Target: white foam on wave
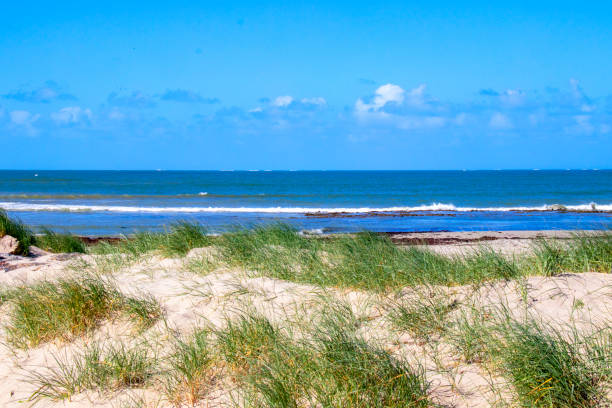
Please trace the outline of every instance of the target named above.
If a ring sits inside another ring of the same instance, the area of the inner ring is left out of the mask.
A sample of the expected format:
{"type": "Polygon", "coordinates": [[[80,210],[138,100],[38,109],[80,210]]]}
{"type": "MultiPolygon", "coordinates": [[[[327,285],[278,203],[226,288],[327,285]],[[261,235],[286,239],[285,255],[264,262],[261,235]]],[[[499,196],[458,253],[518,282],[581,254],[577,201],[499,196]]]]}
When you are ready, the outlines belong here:
{"type": "Polygon", "coordinates": [[[557,205],[501,207],[457,207],[452,204],[434,203],[430,205],[383,207],[347,207],[331,208],[309,207],[148,207],[100,205],[62,204],[40,204],[17,202],[0,202],[0,207],[8,211],[56,211],[79,212],[108,212],[131,213],[283,213],[292,214],[315,213],[325,214],[342,213],[407,212],[425,212],[429,211],[452,212],[465,212],[484,211],[488,212],[519,211],[595,211],[612,212],[612,204],[598,204],[594,203],[578,205],[557,205]]]}

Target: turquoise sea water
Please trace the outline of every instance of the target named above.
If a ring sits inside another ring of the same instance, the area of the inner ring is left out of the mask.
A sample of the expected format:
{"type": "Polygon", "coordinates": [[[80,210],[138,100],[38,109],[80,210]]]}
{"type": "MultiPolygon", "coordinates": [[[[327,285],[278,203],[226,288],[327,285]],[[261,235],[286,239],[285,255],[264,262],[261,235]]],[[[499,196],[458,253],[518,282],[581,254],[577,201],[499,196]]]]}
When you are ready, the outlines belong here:
{"type": "Polygon", "coordinates": [[[386,231],[494,230],[545,229],[595,229],[612,227],[612,170],[500,171],[183,171],[0,171],[0,206],[30,225],[43,225],[87,235],[118,235],[144,229],[159,229],[176,220],[198,221],[209,226],[212,231],[221,231],[236,225],[249,225],[279,221],[290,223],[301,229],[328,232],[343,232],[363,230],[386,231]],[[567,211],[555,211],[557,205],[564,205],[567,211]]]}

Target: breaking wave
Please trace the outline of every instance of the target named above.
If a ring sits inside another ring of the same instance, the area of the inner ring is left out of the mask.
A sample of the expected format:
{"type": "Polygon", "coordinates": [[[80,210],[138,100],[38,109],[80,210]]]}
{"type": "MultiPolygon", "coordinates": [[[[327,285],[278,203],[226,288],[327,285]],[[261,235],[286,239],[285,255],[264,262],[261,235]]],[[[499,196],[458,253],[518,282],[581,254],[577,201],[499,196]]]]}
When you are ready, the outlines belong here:
{"type": "Polygon", "coordinates": [[[558,204],[535,206],[489,207],[458,207],[452,204],[434,203],[429,205],[384,207],[341,207],[337,208],[305,207],[164,207],[151,207],[108,205],[52,204],[42,204],[15,202],[0,202],[0,208],[11,211],[102,212],[135,213],[258,213],[281,214],[305,214],[309,213],[322,214],[347,213],[382,213],[405,212],[493,212],[516,211],[559,211],[582,212],[612,212],[612,204],[599,204],[595,203],[575,205],[562,205],[558,204]]]}

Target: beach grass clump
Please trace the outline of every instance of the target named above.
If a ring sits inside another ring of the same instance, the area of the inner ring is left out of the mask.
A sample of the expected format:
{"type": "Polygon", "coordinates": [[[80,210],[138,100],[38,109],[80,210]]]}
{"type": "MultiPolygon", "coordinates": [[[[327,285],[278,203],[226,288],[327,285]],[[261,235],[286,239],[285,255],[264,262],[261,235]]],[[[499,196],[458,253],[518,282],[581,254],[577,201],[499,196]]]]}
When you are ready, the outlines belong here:
{"type": "Polygon", "coordinates": [[[204,397],[214,384],[217,377],[214,354],[210,339],[209,330],[203,329],[196,331],[190,339],[186,340],[177,338],[175,348],[169,359],[170,368],[166,374],[165,389],[168,400],[176,406],[188,405],[193,406],[204,397]]]}
{"type": "Polygon", "coordinates": [[[157,372],[157,359],[151,351],[149,345],[144,343],[129,347],[123,344],[103,346],[98,343],[93,343],[70,359],[61,359],[56,357],[56,367],[49,372],[33,372],[30,381],[38,387],[30,397],[31,402],[44,398],[58,401],[67,399],[86,390],[109,391],[115,391],[123,389],[143,387],[157,372]]]}
{"type": "Polygon", "coordinates": [[[490,314],[478,309],[474,308],[472,309],[464,310],[452,324],[449,330],[445,335],[445,339],[454,347],[456,351],[467,364],[482,363],[489,358],[489,339],[491,335],[490,321],[490,314]]]}
{"type": "Polygon", "coordinates": [[[17,254],[22,255],[27,255],[29,252],[29,247],[34,243],[34,235],[30,229],[18,219],[10,218],[4,209],[0,209],[0,237],[7,235],[11,236],[16,239],[19,243],[17,254]]]}
{"type": "Polygon", "coordinates": [[[609,273],[612,269],[612,232],[606,231],[602,233],[594,234],[583,233],[575,235],[573,238],[564,242],[543,239],[537,240],[534,244],[533,255],[531,262],[536,273],[547,276],[552,276],[560,273],[569,272],[600,272],[609,273]]]}
{"type": "Polygon", "coordinates": [[[84,253],[87,251],[87,247],[83,241],[69,233],[59,233],[47,228],[42,228],[41,234],[36,236],[34,241],[35,245],[47,251],[55,253],[84,253]]]}
{"type": "Polygon", "coordinates": [[[320,242],[315,239],[309,239],[300,235],[294,227],[279,222],[271,225],[261,226],[256,226],[251,229],[238,229],[224,234],[214,243],[220,248],[221,256],[226,263],[236,266],[263,271],[275,277],[282,279],[290,279],[297,274],[312,271],[320,263],[315,251],[320,247],[320,242]]]}
{"type": "Polygon", "coordinates": [[[295,228],[282,224],[265,225],[249,229],[241,229],[225,234],[215,242],[225,263],[256,271],[276,278],[324,286],[346,287],[369,290],[384,291],[393,287],[424,284],[464,284],[496,279],[510,279],[521,275],[521,271],[515,261],[507,258],[492,250],[484,248],[464,256],[450,257],[437,254],[424,248],[414,247],[403,248],[396,245],[386,236],[370,232],[335,237],[317,238],[301,236],[295,228]]]}
{"type": "Polygon", "coordinates": [[[159,302],[153,297],[149,295],[144,295],[137,297],[123,297],[122,307],[123,311],[133,323],[138,331],[141,332],[151,327],[160,319],[164,316],[164,312],[159,302]]]}
{"type": "Polygon", "coordinates": [[[252,353],[250,348],[241,351],[246,361],[252,358],[255,363],[249,363],[249,369],[240,371],[247,386],[247,401],[253,406],[268,407],[336,406],[341,407],[426,407],[431,405],[427,396],[427,384],[421,372],[413,369],[384,350],[365,341],[358,333],[359,323],[348,307],[331,304],[305,336],[297,340],[271,330],[272,325],[264,322],[265,318],[242,320],[243,324],[250,324],[256,326],[248,332],[260,331],[260,337],[267,340],[259,342],[252,353]]]}
{"type": "Polygon", "coordinates": [[[212,241],[205,228],[201,224],[191,223],[183,221],[171,225],[169,232],[165,234],[166,242],[161,248],[167,255],[186,255],[191,249],[210,246],[212,241]]]}
{"type": "Polygon", "coordinates": [[[407,331],[417,339],[424,340],[435,334],[440,334],[445,330],[448,325],[448,316],[457,306],[457,302],[449,299],[444,294],[431,293],[417,294],[416,298],[394,305],[389,312],[389,318],[395,330],[400,332],[407,331]]]}
{"type": "Polygon", "coordinates": [[[279,346],[285,339],[277,327],[264,317],[253,313],[244,313],[233,319],[229,320],[226,327],[216,332],[216,342],[218,350],[224,362],[232,372],[237,373],[253,372],[268,357],[270,352],[279,346]]]}
{"type": "Polygon", "coordinates": [[[348,305],[339,304],[325,311],[315,330],[314,347],[319,363],[317,371],[323,373],[320,384],[316,384],[313,391],[320,406],[383,407],[427,407],[431,405],[427,395],[428,385],[421,371],[413,369],[404,361],[391,356],[386,350],[365,341],[358,332],[359,321],[352,313],[348,305]]]}
{"type": "Polygon", "coordinates": [[[95,328],[103,320],[111,318],[118,313],[123,312],[140,327],[148,326],[153,319],[157,318],[150,300],[141,300],[124,296],[111,285],[97,277],[85,277],[81,279],[65,279],[54,282],[47,281],[13,290],[9,301],[12,305],[7,330],[9,337],[14,344],[23,347],[34,347],[42,343],[56,339],[70,340],[95,328]]]}
{"type": "Polygon", "coordinates": [[[142,231],[113,243],[106,242],[102,242],[92,247],[92,253],[102,255],[127,255],[132,259],[138,259],[139,257],[148,253],[157,252],[167,256],[184,255],[192,249],[211,245],[212,239],[207,234],[206,228],[200,224],[198,224],[180,221],[169,226],[168,230],[161,232],[142,231]]]}
{"type": "Polygon", "coordinates": [[[566,335],[534,322],[521,323],[510,321],[499,328],[499,342],[493,352],[494,358],[500,362],[505,374],[516,390],[521,406],[546,407],[599,407],[605,400],[604,386],[612,380],[612,346],[609,332],[603,344],[596,339],[580,338],[575,332],[573,337],[568,339],[566,335]]]}
{"type": "Polygon", "coordinates": [[[216,332],[216,347],[220,363],[229,373],[233,379],[242,385],[246,392],[245,397],[248,406],[265,407],[298,407],[310,399],[308,393],[313,377],[315,362],[311,360],[314,356],[311,348],[298,344],[265,317],[253,312],[246,312],[229,321],[226,327],[216,332]]]}
{"type": "Polygon", "coordinates": [[[507,309],[486,311],[473,308],[469,313],[465,313],[457,319],[447,338],[467,363],[475,363],[484,364],[504,376],[513,387],[518,406],[533,407],[591,407],[604,406],[606,389],[612,379],[612,333],[608,327],[591,335],[580,334],[575,328],[569,327],[565,330],[546,325],[531,318],[519,321],[511,317],[507,309]]]}

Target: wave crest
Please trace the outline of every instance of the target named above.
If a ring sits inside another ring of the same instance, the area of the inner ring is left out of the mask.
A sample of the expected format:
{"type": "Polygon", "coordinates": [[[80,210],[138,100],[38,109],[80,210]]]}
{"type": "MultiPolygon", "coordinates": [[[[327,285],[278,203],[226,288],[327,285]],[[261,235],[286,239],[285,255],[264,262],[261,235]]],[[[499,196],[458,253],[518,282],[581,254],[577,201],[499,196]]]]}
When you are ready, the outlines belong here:
{"type": "Polygon", "coordinates": [[[302,214],[310,213],[317,214],[352,213],[381,213],[404,212],[479,212],[533,211],[608,212],[612,212],[612,204],[599,204],[595,203],[575,205],[561,205],[557,204],[537,206],[491,207],[458,207],[452,204],[434,203],[429,205],[384,207],[346,207],[332,208],[310,207],[148,207],[101,205],[55,204],[40,204],[16,202],[0,202],[0,208],[11,211],[90,212],[148,213],[237,213],[302,214]]]}

